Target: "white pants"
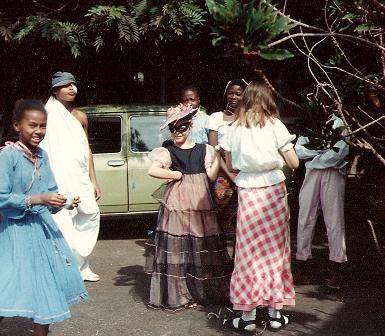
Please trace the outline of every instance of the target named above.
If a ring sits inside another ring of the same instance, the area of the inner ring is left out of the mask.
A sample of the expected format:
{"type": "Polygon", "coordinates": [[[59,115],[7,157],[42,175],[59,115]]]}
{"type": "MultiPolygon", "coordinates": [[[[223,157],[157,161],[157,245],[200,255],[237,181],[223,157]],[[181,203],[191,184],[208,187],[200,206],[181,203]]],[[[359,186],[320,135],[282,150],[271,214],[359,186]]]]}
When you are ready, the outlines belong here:
{"type": "Polygon", "coordinates": [[[56,214],[53,215],[53,216],[69,246],[71,247],[73,253],[77,260],[79,269],[82,276],[84,278],[91,272],[88,260],[88,257],[95,247],[99,231],[100,223],[100,212],[88,214],[78,211],[77,209],[71,210],[63,209],[56,214]]]}
{"type": "Polygon", "coordinates": [[[323,214],[327,232],[329,247],[329,260],[340,263],[347,261],[346,250],[344,209],[345,187],[346,182],[345,175],[341,173],[338,169],[330,168],[326,169],[315,169],[307,170],[304,181],[299,194],[299,209],[297,233],[297,248],[296,259],[305,261],[312,258],[311,249],[315,226],[317,218],[317,212],[320,206],[323,214]]]}

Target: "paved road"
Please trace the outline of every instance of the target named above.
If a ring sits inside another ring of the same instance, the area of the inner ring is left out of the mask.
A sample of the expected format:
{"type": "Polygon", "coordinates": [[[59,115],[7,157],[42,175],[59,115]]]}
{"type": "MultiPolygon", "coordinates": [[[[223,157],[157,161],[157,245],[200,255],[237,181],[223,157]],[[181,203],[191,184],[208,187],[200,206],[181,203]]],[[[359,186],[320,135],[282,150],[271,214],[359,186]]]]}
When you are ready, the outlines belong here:
{"type": "MultiPolygon", "coordinates": [[[[92,261],[93,269],[101,275],[102,280],[97,283],[86,283],[91,297],[89,301],[73,307],[73,317],[65,322],[52,326],[50,336],[100,336],[143,335],[154,336],[179,335],[184,336],[191,335],[198,336],[235,335],[239,334],[222,328],[218,320],[206,318],[209,311],[217,311],[217,306],[202,310],[189,310],[176,313],[148,310],[145,305],[148,298],[149,282],[143,272],[144,239],[127,239],[119,240],[104,235],[105,239],[99,240],[92,261]]],[[[378,275],[380,271],[377,262],[367,262],[375,259],[369,252],[368,246],[362,245],[362,237],[353,234],[349,238],[351,256],[351,266],[345,289],[337,293],[330,293],[318,285],[296,287],[298,305],[289,311],[292,323],[278,335],[357,336],[385,335],[384,290],[378,286],[378,275]]],[[[0,325],[0,336],[23,336],[32,335],[30,322],[24,319],[3,319],[0,325]]],[[[326,260],[324,238],[322,233],[315,258],[326,260]]],[[[316,283],[322,277],[316,275],[316,283]]],[[[265,331],[264,336],[273,334],[265,331]]],[[[317,270],[323,267],[319,264],[317,270]]]]}

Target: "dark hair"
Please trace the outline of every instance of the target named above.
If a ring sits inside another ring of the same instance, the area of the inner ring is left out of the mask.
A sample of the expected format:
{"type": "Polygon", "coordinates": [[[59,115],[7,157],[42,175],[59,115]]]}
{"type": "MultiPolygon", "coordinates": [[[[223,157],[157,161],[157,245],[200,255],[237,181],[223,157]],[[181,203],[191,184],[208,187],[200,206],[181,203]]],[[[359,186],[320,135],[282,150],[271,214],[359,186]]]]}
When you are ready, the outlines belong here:
{"type": "Polygon", "coordinates": [[[243,90],[247,87],[248,83],[243,79],[232,79],[234,80],[230,80],[227,84],[224,91],[224,96],[226,96],[228,88],[232,86],[239,86],[243,88],[243,90]]]}
{"type": "Polygon", "coordinates": [[[195,92],[198,97],[200,97],[200,93],[198,88],[196,86],[192,85],[189,85],[182,88],[181,92],[182,97],[183,95],[186,91],[191,91],[195,92]]]}
{"type": "Polygon", "coordinates": [[[23,118],[25,111],[32,110],[37,110],[42,112],[46,115],[48,114],[47,113],[43,103],[39,100],[35,99],[20,99],[15,102],[13,112],[13,121],[19,121],[23,118]]]}

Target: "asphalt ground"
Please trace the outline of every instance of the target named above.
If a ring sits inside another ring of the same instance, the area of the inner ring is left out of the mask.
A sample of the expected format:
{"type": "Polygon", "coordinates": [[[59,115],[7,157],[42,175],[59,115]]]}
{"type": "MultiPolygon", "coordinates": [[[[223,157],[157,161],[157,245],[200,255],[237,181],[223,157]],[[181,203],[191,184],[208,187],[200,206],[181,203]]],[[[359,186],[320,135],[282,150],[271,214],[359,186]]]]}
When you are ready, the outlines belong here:
{"type": "MultiPolygon", "coordinates": [[[[91,299],[72,308],[72,319],[51,326],[49,336],[99,336],[144,335],[155,336],[178,335],[210,336],[219,335],[236,335],[243,334],[222,327],[222,318],[229,312],[222,309],[219,320],[214,314],[210,319],[208,313],[218,313],[220,308],[215,306],[181,311],[176,313],[147,309],[146,305],[149,294],[149,278],[143,273],[144,259],[144,244],[147,230],[151,225],[147,220],[125,222],[103,223],[101,235],[91,259],[93,270],[102,276],[98,283],[86,283],[91,299]]],[[[313,278],[312,285],[296,286],[297,301],[295,308],[288,307],[286,311],[290,318],[290,324],[284,329],[278,335],[352,336],[385,335],[384,296],[384,267],[375,249],[368,229],[361,220],[356,226],[347,228],[347,243],[349,262],[345,272],[345,285],[340,291],[330,291],[323,285],[323,277],[327,269],[327,240],[322,225],[318,225],[314,241],[313,278]]],[[[0,336],[32,336],[32,324],[29,320],[21,318],[5,318],[0,324],[0,336]]],[[[268,335],[276,334],[267,330],[262,333],[268,335]]],[[[295,231],[292,235],[293,245],[295,241],[295,231]]]]}

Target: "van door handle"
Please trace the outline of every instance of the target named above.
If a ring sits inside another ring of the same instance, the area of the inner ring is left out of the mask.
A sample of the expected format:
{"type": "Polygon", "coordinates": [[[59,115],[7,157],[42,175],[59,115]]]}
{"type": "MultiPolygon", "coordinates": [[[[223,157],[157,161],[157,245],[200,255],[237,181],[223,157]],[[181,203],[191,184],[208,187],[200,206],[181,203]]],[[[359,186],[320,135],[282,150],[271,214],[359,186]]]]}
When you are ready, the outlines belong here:
{"type": "Polygon", "coordinates": [[[125,164],[125,160],[109,160],[108,162],[107,160],[107,165],[113,167],[117,167],[121,166],[125,164]]]}

